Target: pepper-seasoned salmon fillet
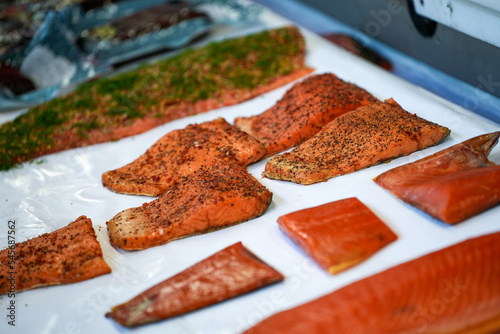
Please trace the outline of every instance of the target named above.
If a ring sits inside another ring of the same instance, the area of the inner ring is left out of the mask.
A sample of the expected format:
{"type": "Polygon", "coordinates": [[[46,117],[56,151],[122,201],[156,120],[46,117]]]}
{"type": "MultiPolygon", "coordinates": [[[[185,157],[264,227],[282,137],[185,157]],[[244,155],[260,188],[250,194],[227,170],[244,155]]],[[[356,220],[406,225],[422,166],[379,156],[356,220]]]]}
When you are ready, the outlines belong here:
{"type": "Polygon", "coordinates": [[[289,26],[261,32],[251,35],[211,43],[195,49],[188,49],[173,56],[112,77],[95,80],[81,85],[72,93],[31,109],[11,122],[0,125],[0,170],[6,170],[17,164],[54,152],[116,140],[141,133],[176,119],[243,102],[296,80],[312,72],[305,64],[305,41],[298,28],[289,26]]]}
{"type": "Polygon", "coordinates": [[[397,266],[375,275],[358,281],[317,299],[297,307],[269,317],[246,332],[248,334],[270,333],[347,334],[394,334],[398,333],[417,334],[458,333],[478,334],[497,333],[500,328],[500,231],[465,241],[397,266]]]}
{"type": "Polygon", "coordinates": [[[263,214],[270,203],[272,198],[272,193],[263,186],[242,167],[235,163],[231,164],[226,161],[213,164],[206,168],[201,168],[186,176],[182,177],[178,184],[168,192],[153,201],[138,207],[125,210],[119,213],[109,221],[107,225],[111,242],[118,247],[127,250],[139,250],[167,243],[173,240],[197,234],[209,232],[243,222],[263,214]]]}
{"type": "Polygon", "coordinates": [[[235,126],[255,137],[266,147],[268,156],[281,152],[297,145],[308,139],[320,131],[322,127],[335,118],[346,112],[353,110],[361,106],[377,101],[371,94],[356,85],[343,81],[331,73],[311,76],[296,84],[286,92],[282,98],[272,107],[260,115],[249,117],[240,117],[235,119],[235,126]]]}
{"type": "Polygon", "coordinates": [[[451,133],[448,128],[436,124],[409,113],[399,106],[394,100],[390,99],[385,102],[378,102],[362,107],[338,117],[324,127],[319,133],[290,152],[273,157],[266,165],[262,175],[272,179],[288,180],[302,184],[310,184],[327,180],[333,177],[349,173],[420,150],[439,143],[451,133]]]}
{"type": "Polygon", "coordinates": [[[397,235],[367,207],[354,197],[327,203],[322,205],[293,212],[277,218],[280,229],[292,240],[297,244],[317,263],[331,274],[335,274],[351,267],[367,259],[379,250],[397,239],[397,235]]]}
{"type": "Polygon", "coordinates": [[[106,316],[111,317],[121,325],[132,327],[181,315],[240,295],[279,281],[283,280],[283,275],[257,257],[239,242],[224,249],[170,278],[147,290],[125,303],[114,307],[106,316]]]}
{"type": "Polygon", "coordinates": [[[254,138],[230,125],[222,118],[217,119],[199,124],[192,124],[181,130],[175,130],[162,137],[144,154],[131,163],[118,169],[106,172],[102,176],[102,181],[104,186],[118,193],[154,196],[158,196],[170,190],[182,177],[190,174],[200,168],[210,166],[215,161],[234,160],[243,167],[258,160],[265,155],[265,148],[254,138]]]}
{"type": "Polygon", "coordinates": [[[51,233],[47,233],[24,242],[17,243],[14,248],[10,248],[0,251],[0,294],[11,291],[18,292],[23,290],[32,289],[44,286],[73,283],[82,281],[111,272],[111,270],[104,260],[103,255],[90,219],[82,216],[66,226],[51,233]],[[14,275],[14,280],[10,280],[10,275],[14,275]]]}
{"type": "Polygon", "coordinates": [[[458,223],[500,203],[500,167],[487,159],[491,150],[497,143],[500,136],[500,131],[488,134],[481,135],[455,145],[422,159],[390,170],[378,176],[375,180],[377,184],[393,193],[397,197],[410,204],[415,206],[442,221],[449,224],[458,223]]]}

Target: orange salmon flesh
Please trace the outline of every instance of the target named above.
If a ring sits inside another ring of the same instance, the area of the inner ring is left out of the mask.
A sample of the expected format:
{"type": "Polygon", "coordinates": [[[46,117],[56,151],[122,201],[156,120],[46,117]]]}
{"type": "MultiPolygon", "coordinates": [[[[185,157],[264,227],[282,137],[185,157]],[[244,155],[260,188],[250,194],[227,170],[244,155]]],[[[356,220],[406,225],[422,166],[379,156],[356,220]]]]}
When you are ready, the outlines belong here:
{"type": "Polygon", "coordinates": [[[475,137],[412,163],[401,166],[388,171],[375,178],[376,183],[404,201],[424,211],[434,217],[448,224],[455,224],[472,217],[500,203],[500,167],[487,159],[491,150],[497,143],[500,136],[500,131],[475,137]]]}
{"type": "Polygon", "coordinates": [[[102,176],[103,185],[109,189],[118,193],[154,196],[158,196],[173,188],[183,176],[186,176],[201,168],[209,166],[216,161],[221,161],[231,159],[237,161],[242,167],[258,160],[265,155],[266,150],[258,141],[247,134],[237,129],[221,118],[199,124],[192,124],[183,129],[172,131],[161,138],[139,158],[123,167],[111,171],[105,172],[102,176]]]}
{"type": "Polygon", "coordinates": [[[311,334],[390,334],[403,333],[407,334],[466,333],[497,333],[500,327],[500,232],[468,240],[397,266],[346,286],[329,294],[297,307],[271,316],[247,331],[247,334],[273,333],[300,334],[306,333],[311,334]]]}

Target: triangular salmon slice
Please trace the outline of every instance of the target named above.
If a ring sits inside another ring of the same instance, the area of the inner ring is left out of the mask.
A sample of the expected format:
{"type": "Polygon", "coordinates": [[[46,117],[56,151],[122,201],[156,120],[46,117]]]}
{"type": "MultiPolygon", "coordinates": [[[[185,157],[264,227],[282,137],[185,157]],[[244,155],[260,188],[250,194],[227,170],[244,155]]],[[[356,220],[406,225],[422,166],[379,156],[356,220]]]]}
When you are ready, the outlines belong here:
{"type": "Polygon", "coordinates": [[[254,290],[279,281],[283,280],[283,275],[259,259],[240,242],[238,242],[201,261],[176,275],[150,288],[127,302],[114,307],[107,315],[122,325],[132,327],[173,317],[205,307],[254,290]]]}

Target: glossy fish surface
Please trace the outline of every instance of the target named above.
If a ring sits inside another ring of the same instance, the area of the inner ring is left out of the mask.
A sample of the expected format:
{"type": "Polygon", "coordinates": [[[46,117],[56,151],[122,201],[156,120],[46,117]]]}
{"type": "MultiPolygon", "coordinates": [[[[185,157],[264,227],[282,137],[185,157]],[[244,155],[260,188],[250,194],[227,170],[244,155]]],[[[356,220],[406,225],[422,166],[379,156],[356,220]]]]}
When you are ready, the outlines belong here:
{"type": "Polygon", "coordinates": [[[400,199],[413,205],[442,221],[449,224],[455,224],[478,214],[491,207],[500,203],[500,166],[488,160],[488,155],[497,142],[500,136],[500,132],[480,135],[419,160],[390,170],[375,178],[375,183],[388,190],[400,199]]]}
{"type": "Polygon", "coordinates": [[[363,261],[398,238],[372,211],[356,198],[352,197],[297,211],[287,214],[278,218],[280,229],[324,269],[333,274],[343,271],[363,261]]]}
{"type": "Polygon", "coordinates": [[[390,334],[403,333],[408,334],[497,333],[500,328],[500,232],[467,240],[402,264],[351,284],[317,299],[292,309],[271,316],[247,331],[246,334],[273,333],[306,333],[317,334],[321,333],[352,334],[390,334]]]}

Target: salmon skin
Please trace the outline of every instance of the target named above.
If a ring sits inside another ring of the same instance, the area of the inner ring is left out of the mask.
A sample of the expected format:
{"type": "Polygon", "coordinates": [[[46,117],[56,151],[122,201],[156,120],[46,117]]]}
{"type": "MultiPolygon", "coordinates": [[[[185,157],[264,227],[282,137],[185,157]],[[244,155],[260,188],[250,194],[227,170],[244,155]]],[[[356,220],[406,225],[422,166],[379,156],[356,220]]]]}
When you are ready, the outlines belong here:
{"type": "Polygon", "coordinates": [[[197,234],[209,232],[243,222],[263,214],[270,203],[272,198],[272,193],[263,186],[242,167],[237,164],[219,163],[214,162],[209,168],[199,169],[188,176],[182,177],[177,186],[155,200],[138,207],[125,210],[119,213],[107,223],[111,243],[118,247],[127,250],[139,250],[167,243],[173,240],[197,234]]]}
{"type": "Polygon", "coordinates": [[[29,240],[16,244],[14,249],[10,248],[0,251],[0,294],[6,293],[10,291],[18,292],[43,286],[74,283],[112,272],[104,260],[101,248],[96,238],[91,219],[81,215],[78,219],[66,226],[53,232],[44,234],[29,240]],[[15,288],[9,280],[11,272],[15,272],[15,288]],[[14,262],[11,256],[14,255],[14,262]]]}
{"type": "Polygon", "coordinates": [[[395,168],[384,173],[375,178],[375,182],[392,193],[398,198],[426,212],[432,216],[448,224],[455,224],[474,216],[493,206],[500,204],[500,167],[487,159],[491,150],[497,143],[500,136],[500,131],[488,134],[481,135],[443,150],[423,159],[395,168]]]}
{"type": "Polygon", "coordinates": [[[230,125],[222,118],[198,124],[189,125],[184,129],[172,131],[160,139],[140,157],[131,163],[118,169],[106,172],[102,176],[103,185],[109,189],[119,193],[152,196],[158,196],[170,190],[183,177],[204,166],[208,166],[215,160],[223,160],[232,159],[238,162],[241,166],[245,166],[262,158],[265,154],[265,148],[254,138],[230,125]]]}
{"type": "Polygon", "coordinates": [[[205,259],[180,273],[162,282],[147,290],[125,303],[114,307],[106,316],[112,318],[123,326],[132,327],[173,317],[202,308],[283,280],[283,275],[259,259],[240,242],[238,242],[205,259]]]}
{"type": "Polygon", "coordinates": [[[330,178],[349,173],[393,159],[437,144],[449,135],[450,129],[428,121],[406,111],[390,98],[385,102],[377,102],[362,107],[338,117],[326,125],[319,133],[290,152],[273,157],[266,165],[263,176],[273,179],[287,180],[304,185],[325,181],[330,178]]]}
{"type": "Polygon", "coordinates": [[[257,116],[236,118],[234,123],[236,127],[250,134],[264,144],[267,150],[267,157],[295,146],[315,135],[322,127],[335,118],[358,107],[377,101],[372,95],[363,89],[353,84],[345,82],[331,73],[311,76],[296,84],[290,89],[285,94],[274,106],[257,116]]]}
{"type": "Polygon", "coordinates": [[[287,214],[278,218],[278,223],[282,231],[299,246],[324,269],[333,274],[343,271],[363,261],[385,246],[398,238],[372,211],[356,198],[349,198],[329,203],[318,206],[297,211],[287,214]]]}
{"type": "Polygon", "coordinates": [[[270,333],[351,334],[405,334],[496,333],[500,328],[500,232],[468,240],[397,266],[370,277],[358,281],[317,299],[297,307],[269,317],[246,332],[248,334],[270,333]]]}

